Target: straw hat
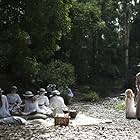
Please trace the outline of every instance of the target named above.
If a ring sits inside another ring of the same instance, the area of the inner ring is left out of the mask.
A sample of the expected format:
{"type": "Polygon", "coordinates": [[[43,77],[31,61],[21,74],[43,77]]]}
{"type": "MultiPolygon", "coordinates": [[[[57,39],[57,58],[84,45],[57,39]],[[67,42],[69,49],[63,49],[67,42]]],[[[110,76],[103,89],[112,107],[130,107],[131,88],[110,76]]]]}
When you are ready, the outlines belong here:
{"type": "Polygon", "coordinates": [[[53,84],[52,87],[56,87],[56,84],[53,84]]]}
{"type": "Polygon", "coordinates": [[[53,87],[53,84],[48,84],[47,89],[49,87],[53,87]]]}
{"type": "Polygon", "coordinates": [[[33,97],[35,95],[30,91],[26,91],[25,94],[22,95],[25,97],[33,97]]]}
{"type": "Polygon", "coordinates": [[[60,92],[57,90],[55,90],[50,93],[53,95],[60,95],[60,92]]]}
{"type": "Polygon", "coordinates": [[[38,92],[40,94],[44,94],[48,92],[44,89],[44,88],[40,88],[38,92]]]}
{"type": "Polygon", "coordinates": [[[5,91],[0,88],[0,91],[1,93],[5,91]]]}
{"type": "Polygon", "coordinates": [[[140,67],[140,61],[137,66],[138,67],[140,67]]]}
{"type": "Polygon", "coordinates": [[[13,86],[12,85],[11,90],[18,90],[17,86],[13,86]]]}

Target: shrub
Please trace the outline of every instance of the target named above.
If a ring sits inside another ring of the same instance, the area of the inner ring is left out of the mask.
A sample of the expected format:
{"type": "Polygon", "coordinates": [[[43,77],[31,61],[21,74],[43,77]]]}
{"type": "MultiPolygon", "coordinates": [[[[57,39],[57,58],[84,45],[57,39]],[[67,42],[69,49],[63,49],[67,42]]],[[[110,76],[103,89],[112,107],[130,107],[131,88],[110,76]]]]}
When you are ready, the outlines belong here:
{"type": "Polygon", "coordinates": [[[70,63],[65,63],[61,61],[53,61],[55,62],[51,62],[48,66],[47,72],[48,80],[47,78],[48,82],[57,84],[59,86],[63,86],[65,87],[67,85],[73,85],[75,82],[74,68],[73,65],[69,64],[70,63]]]}
{"type": "Polygon", "coordinates": [[[41,63],[38,63],[34,57],[34,59],[29,57],[26,57],[23,62],[21,66],[21,64],[17,64],[16,67],[16,69],[14,71],[16,72],[16,76],[19,80],[20,78],[20,80],[25,87],[26,88],[37,88],[41,86],[42,84],[46,82],[47,78],[47,73],[46,75],[47,67],[47,66],[41,63]]]}
{"type": "Polygon", "coordinates": [[[94,91],[90,91],[85,95],[84,96],[82,100],[84,101],[88,101],[92,102],[99,101],[99,95],[94,91]]]}
{"type": "Polygon", "coordinates": [[[119,111],[124,111],[125,109],[125,102],[126,101],[122,100],[119,102],[118,103],[115,107],[115,109],[117,109],[119,111]]]}

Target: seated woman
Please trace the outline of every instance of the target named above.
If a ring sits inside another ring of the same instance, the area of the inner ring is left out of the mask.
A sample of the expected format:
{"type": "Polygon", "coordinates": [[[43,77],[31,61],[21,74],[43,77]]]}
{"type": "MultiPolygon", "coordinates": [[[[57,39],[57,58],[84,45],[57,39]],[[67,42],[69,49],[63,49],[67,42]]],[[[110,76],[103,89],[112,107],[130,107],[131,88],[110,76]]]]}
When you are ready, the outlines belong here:
{"type": "Polygon", "coordinates": [[[47,87],[47,94],[46,94],[49,99],[51,94],[51,93],[53,89],[52,88],[53,85],[51,84],[50,83],[47,87]]]}
{"type": "Polygon", "coordinates": [[[67,106],[65,105],[64,100],[60,95],[60,92],[58,90],[54,90],[53,92],[52,90],[52,93],[50,97],[50,101],[49,106],[53,111],[57,111],[53,113],[55,114],[54,115],[57,113],[62,113],[63,110],[68,110],[67,106]]]}
{"type": "Polygon", "coordinates": [[[74,95],[71,89],[67,86],[66,86],[64,90],[63,97],[64,95],[64,101],[66,105],[70,105],[72,101],[74,95]]]}
{"type": "Polygon", "coordinates": [[[25,97],[25,101],[24,112],[23,111],[22,115],[28,116],[27,119],[39,119],[37,118],[41,119],[45,119],[48,117],[42,113],[44,112],[39,108],[37,98],[38,98],[37,94],[36,96],[30,91],[26,91],[25,94],[22,95],[25,97]]]}
{"type": "Polygon", "coordinates": [[[20,106],[22,102],[22,101],[20,97],[17,93],[18,90],[16,86],[12,86],[11,91],[11,93],[7,94],[7,98],[9,105],[9,109],[12,114],[13,114],[19,111],[20,110],[20,106]]]}
{"type": "Polygon", "coordinates": [[[49,100],[47,96],[44,95],[48,92],[43,88],[40,88],[38,92],[39,94],[38,98],[37,99],[39,107],[42,111],[42,113],[47,115],[51,115],[52,113],[51,109],[49,107],[49,100]]]}
{"type": "Polygon", "coordinates": [[[15,116],[11,116],[10,112],[9,111],[9,107],[7,99],[8,98],[4,95],[2,95],[3,90],[0,88],[0,124],[25,124],[28,122],[26,120],[20,117],[15,116]]]}
{"type": "Polygon", "coordinates": [[[11,115],[8,108],[9,108],[8,101],[7,102],[7,97],[4,95],[2,95],[3,91],[0,87],[0,119],[10,117],[11,115]]]}
{"type": "Polygon", "coordinates": [[[131,89],[127,89],[125,92],[126,96],[125,100],[126,114],[126,118],[131,119],[137,118],[136,117],[136,109],[134,99],[134,94],[132,90],[131,89]]]}
{"type": "Polygon", "coordinates": [[[33,96],[35,95],[30,91],[26,91],[25,94],[22,95],[25,97],[25,101],[24,112],[28,114],[35,112],[41,112],[41,110],[38,105],[37,96],[33,96]]]}
{"type": "Polygon", "coordinates": [[[46,94],[48,98],[49,99],[52,91],[56,90],[56,85],[54,84],[49,84],[47,87],[47,93],[46,94]]]}

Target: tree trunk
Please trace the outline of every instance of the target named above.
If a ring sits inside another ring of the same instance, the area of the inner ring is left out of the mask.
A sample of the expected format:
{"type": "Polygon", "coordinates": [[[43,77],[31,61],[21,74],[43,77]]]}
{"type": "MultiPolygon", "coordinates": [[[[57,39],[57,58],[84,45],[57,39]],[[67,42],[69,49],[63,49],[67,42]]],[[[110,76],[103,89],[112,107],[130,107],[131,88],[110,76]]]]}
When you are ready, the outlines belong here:
{"type": "Polygon", "coordinates": [[[124,39],[125,53],[125,59],[126,71],[128,69],[129,61],[129,42],[130,38],[129,40],[130,34],[130,25],[129,21],[130,17],[130,13],[128,12],[129,13],[125,13],[125,24],[124,28],[125,32],[124,30],[125,34],[124,35],[124,39]]]}

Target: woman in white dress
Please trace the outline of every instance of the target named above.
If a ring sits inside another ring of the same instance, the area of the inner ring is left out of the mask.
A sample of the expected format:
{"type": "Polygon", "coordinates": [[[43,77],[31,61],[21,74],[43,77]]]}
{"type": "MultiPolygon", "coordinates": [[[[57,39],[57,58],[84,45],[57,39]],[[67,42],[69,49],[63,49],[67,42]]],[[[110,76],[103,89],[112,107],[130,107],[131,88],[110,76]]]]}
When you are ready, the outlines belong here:
{"type": "Polygon", "coordinates": [[[38,105],[37,96],[36,96],[30,91],[26,91],[25,94],[22,95],[25,97],[25,101],[24,112],[29,114],[35,112],[41,113],[42,112],[38,105]]]}
{"type": "Polygon", "coordinates": [[[11,93],[7,94],[7,98],[9,105],[9,109],[11,113],[18,112],[20,110],[20,106],[22,102],[22,101],[20,97],[17,93],[18,90],[16,86],[12,86],[11,91],[11,93]]]}
{"type": "Polygon", "coordinates": [[[8,108],[9,108],[8,101],[7,102],[7,97],[4,95],[2,95],[3,91],[0,87],[0,119],[10,117],[11,116],[8,108]]]}
{"type": "Polygon", "coordinates": [[[63,113],[63,110],[68,110],[67,106],[65,105],[64,100],[60,95],[60,92],[58,90],[54,90],[53,92],[52,90],[52,95],[50,97],[49,107],[53,110],[54,115],[57,113],[63,113]]]}
{"type": "Polygon", "coordinates": [[[44,95],[48,92],[43,88],[40,88],[38,92],[39,94],[38,98],[37,99],[40,110],[41,108],[42,113],[47,115],[51,115],[52,113],[51,109],[49,107],[49,100],[47,96],[44,95]]]}
{"type": "Polygon", "coordinates": [[[9,105],[7,99],[8,98],[4,95],[2,95],[3,90],[0,88],[0,124],[27,124],[27,121],[21,117],[15,116],[11,116],[10,112],[9,111],[9,105]]]}
{"type": "Polygon", "coordinates": [[[127,89],[125,92],[125,97],[126,95],[125,100],[125,106],[126,114],[126,118],[131,119],[137,118],[136,117],[136,110],[134,98],[135,96],[132,90],[133,89],[127,89]]]}

